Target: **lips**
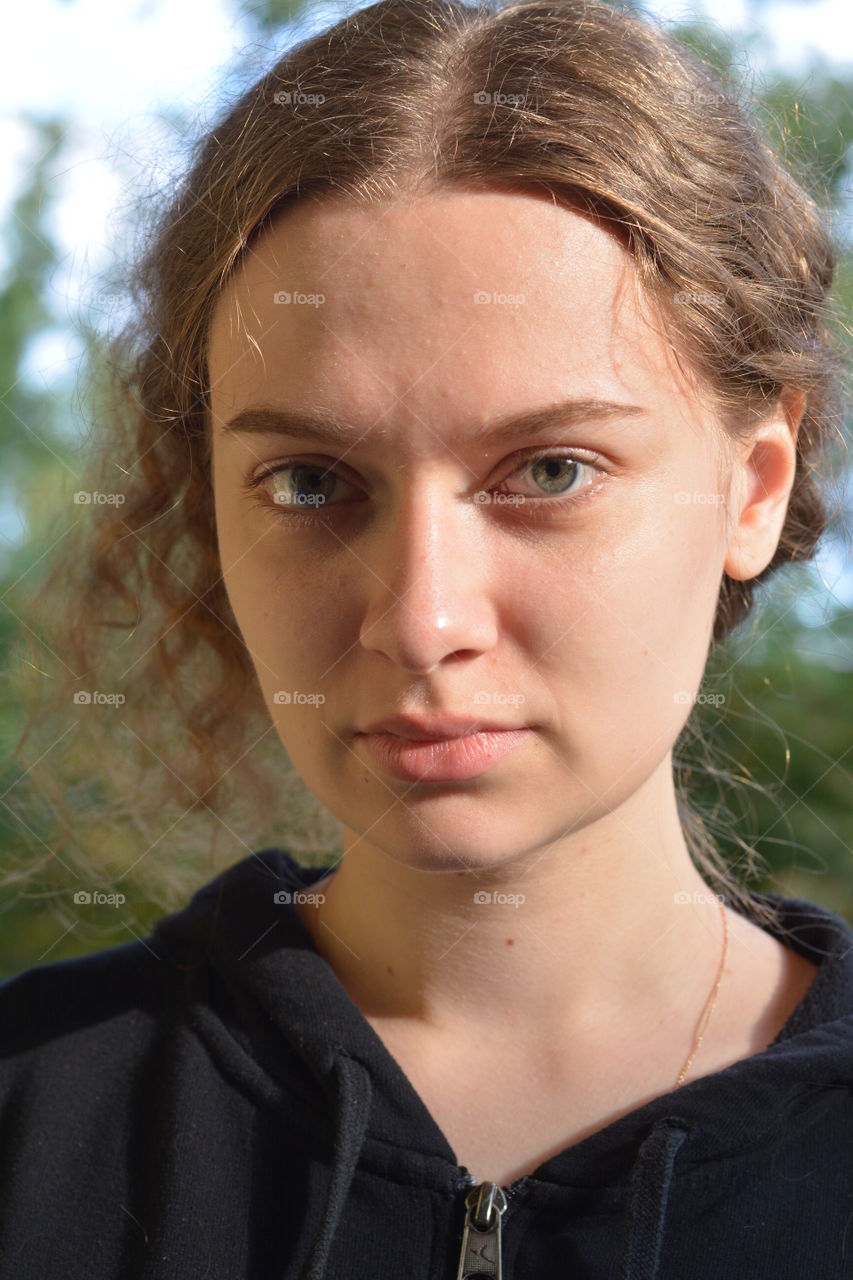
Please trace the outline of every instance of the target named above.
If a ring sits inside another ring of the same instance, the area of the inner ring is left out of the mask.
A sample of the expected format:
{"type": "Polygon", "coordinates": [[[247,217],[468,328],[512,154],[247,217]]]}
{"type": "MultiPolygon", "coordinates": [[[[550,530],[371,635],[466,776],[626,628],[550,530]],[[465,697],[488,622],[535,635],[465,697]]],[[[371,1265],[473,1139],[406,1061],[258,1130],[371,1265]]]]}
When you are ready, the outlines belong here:
{"type": "Polygon", "coordinates": [[[526,726],[495,722],[473,716],[457,717],[444,715],[431,717],[391,716],[375,721],[358,732],[365,734],[392,734],[411,741],[445,741],[469,736],[479,732],[515,730],[526,726]]]}
{"type": "Polygon", "coordinates": [[[482,729],[441,739],[414,739],[386,731],[361,732],[356,735],[357,746],[366,752],[381,769],[393,776],[412,783],[457,783],[478,777],[496,767],[500,761],[534,738],[534,732],[529,726],[517,728],[482,729]]]}

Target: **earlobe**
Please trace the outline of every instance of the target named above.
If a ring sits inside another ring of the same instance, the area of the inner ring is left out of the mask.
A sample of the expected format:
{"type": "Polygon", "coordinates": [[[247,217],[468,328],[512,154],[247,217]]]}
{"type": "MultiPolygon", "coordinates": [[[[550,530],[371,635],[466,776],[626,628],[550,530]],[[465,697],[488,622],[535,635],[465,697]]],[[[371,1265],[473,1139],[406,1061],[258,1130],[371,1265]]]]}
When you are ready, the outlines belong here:
{"type": "Polygon", "coordinates": [[[730,501],[736,505],[730,516],[730,540],[724,566],[725,573],[733,579],[748,580],[760,574],[773,558],[783,529],[796,472],[797,454],[796,443],[798,431],[806,406],[806,393],[799,388],[786,388],[779,399],[777,413],[762,424],[741,448],[740,456],[733,465],[730,501]]]}

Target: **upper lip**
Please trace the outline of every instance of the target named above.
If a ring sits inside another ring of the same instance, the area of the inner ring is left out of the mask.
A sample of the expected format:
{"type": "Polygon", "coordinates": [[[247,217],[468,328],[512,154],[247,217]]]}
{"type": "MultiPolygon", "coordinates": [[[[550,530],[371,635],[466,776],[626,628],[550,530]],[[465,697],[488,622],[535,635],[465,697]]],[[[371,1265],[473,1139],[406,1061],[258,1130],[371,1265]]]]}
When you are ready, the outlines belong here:
{"type": "Polygon", "coordinates": [[[386,732],[409,739],[426,741],[443,740],[462,737],[480,731],[492,731],[516,729],[524,726],[485,721],[476,717],[453,717],[449,716],[417,717],[403,715],[387,717],[378,720],[358,731],[362,733],[377,733],[386,732]]]}

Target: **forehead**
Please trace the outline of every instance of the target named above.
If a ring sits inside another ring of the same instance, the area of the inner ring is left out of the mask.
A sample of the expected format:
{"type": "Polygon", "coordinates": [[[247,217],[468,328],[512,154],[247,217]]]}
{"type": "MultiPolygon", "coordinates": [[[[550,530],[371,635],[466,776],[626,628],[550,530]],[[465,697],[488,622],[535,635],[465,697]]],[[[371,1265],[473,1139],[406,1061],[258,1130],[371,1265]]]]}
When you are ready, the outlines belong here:
{"type": "Polygon", "coordinates": [[[331,407],[360,405],[405,417],[402,400],[416,413],[453,413],[461,424],[499,414],[509,402],[544,403],[571,395],[681,397],[682,373],[635,295],[633,259],[619,237],[581,209],[552,201],[546,194],[489,190],[448,190],[366,207],[338,197],[295,203],[259,236],[217,300],[209,333],[208,366],[214,415],[224,417],[258,400],[290,406],[321,402],[331,407]]]}

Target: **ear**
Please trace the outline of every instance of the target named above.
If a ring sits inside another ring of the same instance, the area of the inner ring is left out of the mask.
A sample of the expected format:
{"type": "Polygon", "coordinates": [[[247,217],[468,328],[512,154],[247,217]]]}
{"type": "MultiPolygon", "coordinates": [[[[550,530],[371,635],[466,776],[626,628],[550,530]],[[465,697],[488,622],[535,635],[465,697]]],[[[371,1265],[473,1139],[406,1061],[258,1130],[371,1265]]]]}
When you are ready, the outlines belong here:
{"type": "Polygon", "coordinates": [[[796,442],[798,429],[806,406],[806,392],[796,388],[785,388],[779,399],[776,413],[757,428],[747,441],[735,447],[729,491],[729,540],[724,572],[733,579],[748,580],[761,573],[773,558],[783,529],[796,468],[796,442]]]}

